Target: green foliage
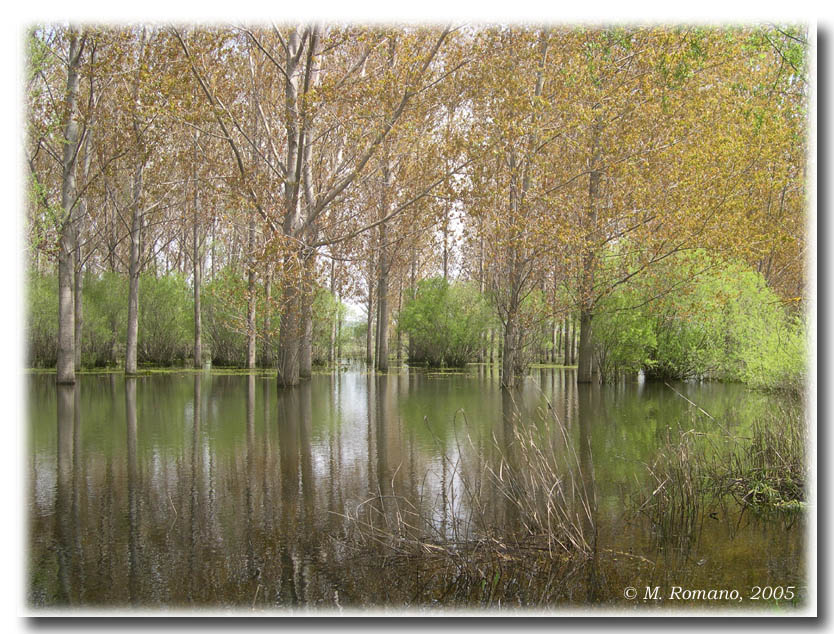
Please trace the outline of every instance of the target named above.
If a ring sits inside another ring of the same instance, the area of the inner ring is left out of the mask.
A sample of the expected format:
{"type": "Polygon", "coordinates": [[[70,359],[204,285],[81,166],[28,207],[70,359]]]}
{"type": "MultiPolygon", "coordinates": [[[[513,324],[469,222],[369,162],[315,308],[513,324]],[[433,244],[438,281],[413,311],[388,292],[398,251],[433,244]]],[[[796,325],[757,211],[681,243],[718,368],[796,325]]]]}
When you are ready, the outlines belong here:
{"type": "MultiPolygon", "coordinates": [[[[322,365],[327,362],[331,343],[332,328],[339,318],[345,319],[346,311],[346,306],[338,301],[337,297],[324,288],[317,288],[315,294],[313,305],[313,325],[312,358],[313,364],[322,365]]],[[[346,338],[343,331],[343,343],[346,338]]]]}
{"type": "Polygon", "coordinates": [[[400,327],[410,336],[414,350],[414,357],[411,361],[426,362],[432,367],[443,366],[460,367],[473,360],[481,344],[481,336],[491,320],[491,312],[485,300],[473,284],[461,282],[450,284],[443,278],[436,277],[421,281],[418,285],[416,298],[405,303],[399,318],[400,327]]]}
{"type": "Polygon", "coordinates": [[[192,292],[182,275],[175,272],[158,278],[150,274],[144,274],[140,277],[139,296],[139,335],[138,358],[140,362],[164,365],[171,365],[177,360],[187,357],[193,345],[193,307],[192,292]]]}
{"type": "Polygon", "coordinates": [[[635,373],[650,364],[650,351],[656,347],[657,339],[654,324],[643,311],[631,309],[640,301],[639,295],[634,289],[627,287],[619,287],[618,291],[604,299],[598,307],[598,316],[594,318],[592,330],[595,343],[595,360],[603,380],[607,382],[612,380],[622,373],[635,373]]]}
{"type": "Polygon", "coordinates": [[[120,345],[125,341],[126,331],[128,286],[126,278],[122,275],[108,271],[99,275],[85,274],[83,287],[84,307],[84,322],[82,330],[82,365],[91,366],[99,366],[118,363],[120,345]]]}
{"type": "Polygon", "coordinates": [[[742,265],[712,259],[703,252],[676,255],[657,268],[649,281],[617,289],[598,306],[593,331],[602,378],[609,378],[618,372],[645,369],[649,375],[658,378],[714,378],[744,382],[752,386],[773,389],[801,390],[805,380],[805,326],[802,318],[791,314],[767,284],[761,274],[742,265]]]}
{"type": "Polygon", "coordinates": [[[57,276],[53,274],[41,275],[31,272],[28,277],[27,282],[25,335],[27,344],[27,353],[26,362],[28,367],[52,367],[56,365],[57,355],[58,320],[57,307],[58,287],[57,276]]]}
{"type": "Polygon", "coordinates": [[[202,320],[204,339],[203,345],[210,348],[212,362],[217,365],[245,365],[247,345],[246,338],[246,281],[228,268],[222,270],[211,280],[203,285],[201,294],[202,310],[202,320]]]}

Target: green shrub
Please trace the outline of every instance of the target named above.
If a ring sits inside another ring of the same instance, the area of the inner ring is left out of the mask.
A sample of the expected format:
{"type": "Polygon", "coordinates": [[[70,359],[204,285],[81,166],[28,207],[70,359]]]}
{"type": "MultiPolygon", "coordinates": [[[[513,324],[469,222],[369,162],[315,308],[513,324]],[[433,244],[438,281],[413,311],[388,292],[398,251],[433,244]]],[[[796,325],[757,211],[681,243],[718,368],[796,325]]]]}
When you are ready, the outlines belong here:
{"type": "Polygon", "coordinates": [[[211,280],[203,285],[201,294],[202,312],[202,321],[204,340],[203,345],[209,345],[213,364],[218,365],[234,365],[241,366],[246,363],[247,346],[246,335],[246,281],[229,269],[223,269],[211,280]]]}
{"type": "Polygon", "coordinates": [[[28,367],[54,367],[57,362],[58,318],[58,287],[57,276],[53,274],[40,275],[31,271],[27,277],[26,312],[25,335],[27,344],[26,351],[26,363],[28,367]]]}
{"type": "Polygon", "coordinates": [[[128,284],[125,276],[113,272],[107,271],[99,275],[88,273],[84,276],[83,294],[84,300],[84,321],[82,331],[82,366],[103,366],[109,364],[117,364],[123,351],[126,332],[128,284]]]}
{"type": "Polygon", "coordinates": [[[193,294],[183,276],[177,273],[172,273],[158,278],[150,274],[140,275],[139,294],[139,324],[137,357],[140,362],[171,366],[176,361],[188,357],[193,347],[193,294]]]}
{"type": "Polygon", "coordinates": [[[410,361],[425,362],[432,366],[446,366],[459,367],[474,359],[481,345],[481,335],[490,322],[491,312],[484,298],[473,284],[462,282],[450,284],[444,279],[436,277],[421,281],[418,285],[416,298],[406,302],[399,316],[400,327],[410,336],[415,356],[410,361]]]}

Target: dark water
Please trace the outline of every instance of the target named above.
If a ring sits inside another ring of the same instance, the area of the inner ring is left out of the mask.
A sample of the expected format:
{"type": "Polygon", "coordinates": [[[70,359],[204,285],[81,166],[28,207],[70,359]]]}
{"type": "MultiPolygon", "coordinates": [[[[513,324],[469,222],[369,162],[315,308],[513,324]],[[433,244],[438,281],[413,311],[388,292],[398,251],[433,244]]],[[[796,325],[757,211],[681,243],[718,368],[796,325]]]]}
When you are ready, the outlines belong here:
{"type": "MultiPolygon", "coordinates": [[[[272,376],[185,374],[126,379],[119,375],[83,375],[75,388],[55,387],[53,375],[28,376],[28,420],[29,602],[34,606],[236,607],[241,609],[442,606],[496,607],[496,595],[506,604],[545,607],[604,605],[638,610],[683,606],[684,601],[642,601],[645,586],[659,586],[666,596],[672,587],[737,590],[744,601],[690,601],[690,605],[773,609],[773,605],[749,600],[754,587],[794,587],[799,599],[806,590],[804,522],[799,518],[759,517],[731,505],[701,509],[696,527],[685,535],[661,535],[644,513],[634,511],[652,481],[648,471],[664,441],[683,427],[713,435],[719,422],[694,414],[692,405],[663,384],[576,385],[574,370],[536,369],[515,395],[498,388],[497,375],[480,366],[456,375],[405,370],[387,375],[369,375],[356,368],[316,376],[296,389],[279,391],[272,376]],[[552,542],[540,547],[534,564],[528,553],[508,546],[529,530],[531,516],[508,498],[524,495],[535,468],[518,430],[535,429],[536,445],[552,443],[555,472],[542,472],[563,490],[564,521],[593,553],[576,558],[552,542]],[[437,546],[416,546],[415,534],[430,544],[457,544],[450,560],[437,555],[437,546]],[[460,549],[473,543],[501,545],[490,551],[460,549]],[[623,597],[628,585],[640,589],[637,601],[623,597]]],[[[777,397],[723,384],[674,384],[675,389],[741,436],[757,419],[782,404],[777,397]]]]}

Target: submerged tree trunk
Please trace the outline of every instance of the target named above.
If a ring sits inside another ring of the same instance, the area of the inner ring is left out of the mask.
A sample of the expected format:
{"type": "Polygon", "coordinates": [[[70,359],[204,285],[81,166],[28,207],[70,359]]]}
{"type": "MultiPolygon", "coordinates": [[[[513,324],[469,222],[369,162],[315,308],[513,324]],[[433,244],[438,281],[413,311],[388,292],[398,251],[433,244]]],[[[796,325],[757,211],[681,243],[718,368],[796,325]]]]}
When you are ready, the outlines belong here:
{"type": "Polygon", "coordinates": [[[379,371],[384,372],[388,372],[388,324],[389,320],[388,307],[388,268],[385,262],[385,258],[380,257],[380,271],[378,283],[377,316],[377,345],[376,366],[379,371]]]}
{"type": "Polygon", "coordinates": [[[374,317],[373,308],[374,304],[373,299],[373,288],[371,283],[369,281],[369,286],[367,304],[367,325],[366,348],[366,362],[370,370],[374,367],[374,363],[373,344],[374,340],[373,333],[373,327],[374,317]]]}
{"type": "Polygon", "coordinates": [[[67,79],[63,128],[64,143],[62,161],[61,205],[63,215],[58,253],[58,283],[59,287],[58,316],[58,344],[56,382],[60,384],[73,384],[75,380],[75,312],[73,298],[73,260],[77,237],[73,210],[76,187],[75,169],[79,136],[79,130],[76,118],[78,106],[79,78],[79,71],[84,42],[84,37],[79,41],[78,33],[72,28],[69,33],[70,43],[67,70],[67,79]]]}
{"type": "Polygon", "coordinates": [[[593,350],[592,335],[592,313],[583,310],[580,315],[579,351],[578,360],[577,381],[581,383],[590,383],[592,379],[592,354],[593,350]]]}
{"type": "Polygon", "coordinates": [[[277,366],[277,378],[279,387],[287,387],[297,385],[299,381],[299,360],[301,338],[300,297],[301,292],[298,287],[299,275],[293,275],[293,268],[297,269],[297,262],[293,256],[285,257],[284,280],[282,288],[282,309],[280,322],[279,343],[277,366]]]}

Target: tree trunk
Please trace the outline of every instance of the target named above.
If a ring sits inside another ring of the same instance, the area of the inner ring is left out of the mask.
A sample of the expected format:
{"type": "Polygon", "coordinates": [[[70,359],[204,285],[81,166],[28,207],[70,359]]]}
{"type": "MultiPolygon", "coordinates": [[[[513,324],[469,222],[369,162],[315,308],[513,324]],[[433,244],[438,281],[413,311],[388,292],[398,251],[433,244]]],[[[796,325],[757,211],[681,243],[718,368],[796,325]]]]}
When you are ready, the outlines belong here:
{"type": "Polygon", "coordinates": [[[516,307],[510,306],[508,312],[507,319],[504,331],[501,380],[501,385],[505,387],[514,387],[519,382],[521,365],[519,355],[521,355],[519,326],[517,322],[518,317],[516,307]]]}
{"type": "Polygon", "coordinates": [[[284,281],[282,291],[282,311],[280,323],[277,375],[279,387],[287,387],[297,385],[299,381],[299,358],[301,337],[300,298],[300,292],[292,275],[289,275],[288,266],[286,261],[284,271],[284,281]]]}
{"type": "MultiPolygon", "coordinates": [[[[416,289],[417,282],[416,280],[417,268],[416,249],[412,244],[411,251],[411,269],[410,273],[411,289],[411,299],[416,301],[417,287],[416,289]]],[[[408,357],[409,361],[414,361],[415,350],[411,335],[409,335],[408,352],[408,357]]]]}
{"type": "MultiPolygon", "coordinates": [[[[332,320],[331,325],[330,339],[328,351],[328,363],[332,364],[335,359],[336,333],[339,307],[337,301],[336,308],[336,314],[332,320]]],[[[335,260],[331,258],[330,267],[330,291],[331,297],[335,300],[336,296],[335,291],[335,260]]]]}
{"type": "Polygon", "coordinates": [[[312,374],[312,351],[314,286],[313,282],[314,266],[314,260],[311,255],[305,263],[303,292],[301,300],[302,336],[300,344],[300,361],[299,374],[301,378],[310,378],[312,374]]]}
{"type": "Polygon", "coordinates": [[[146,36],[144,27],[139,41],[138,65],[133,88],[133,127],[135,147],[134,170],[132,185],[132,215],[130,232],[129,279],[128,315],[126,342],[125,373],[129,375],[137,373],[138,321],[139,300],[138,295],[141,249],[142,212],[141,206],[142,183],[144,164],[143,145],[138,117],[138,111],[140,104],[139,90],[140,76],[146,36]]]}
{"type": "Polygon", "coordinates": [[[384,258],[380,256],[380,271],[378,283],[378,292],[377,305],[378,309],[377,318],[377,351],[376,366],[379,371],[384,372],[388,372],[388,323],[389,319],[388,310],[388,268],[384,258]]]}
{"type": "Polygon", "coordinates": [[[76,120],[79,85],[79,71],[84,43],[84,37],[79,43],[78,34],[74,29],[69,29],[70,45],[67,70],[66,103],[63,118],[63,138],[61,201],[63,219],[59,241],[58,266],[59,299],[58,314],[58,344],[56,382],[60,384],[73,384],[75,380],[75,320],[73,296],[73,260],[76,242],[76,230],[73,210],[76,185],[75,169],[79,136],[78,124],[76,120]]]}
{"type": "Polygon", "coordinates": [[[269,368],[273,366],[271,338],[271,298],[272,276],[272,268],[268,267],[266,273],[264,286],[265,294],[265,302],[263,322],[263,349],[262,353],[263,357],[263,366],[269,368]]]}
{"type": "Polygon", "coordinates": [[[196,174],[197,170],[197,143],[195,138],[193,149],[192,169],[193,201],[193,219],[192,223],[193,237],[193,251],[192,255],[194,295],[194,356],[193,361],[195,369],[202,367],[202,330],[201,307],[202,258],[200,253],[199,236],[199,192],[196,174]]]}
{"type": "Polygon", "coordinates": [[[248,304],[247,319],[247,369],[255,369],[256,365],[256,336],[257,332],[256,321],[256,302],[257,296],[255,282],[255,265],[254,261],[255,247],[255,213],[253,209],[250,213],[248,232],[248,250],[247,267],[248,271],[247,290],[247,300],[248,304]]]}
{"type": "Polygon", "coordinates": [[[367,310],[368,314],[367,321],[366,352],[366,362],[369,369],[374,369],[373,343],[374,341],[373,332],[373,308],[374,304],[373,299],[373,289],[372,282],[369,281],[368,297],[367,302],[367,310]]]}
{"type": "MultiPolygon", "coordinates": [[[[401,364],[402,358],[402,348],[401,329],[398,323],[397,329],[396,342],[396,357],[398,365],[401,364]]],[[[397,309],[398,321],[399,323],[399,316],[402,311],[402,297],[403,293],[402,284],[402,280],[400,280],[399,290],[398,297],[398,307],[397,309]]]]}
{"type": "MultiPolygon", "coordinates": [[[[125,373],[129,375],[137,373],[138,323],[139,300],[138,295],[140,265],[140,250],[141,216],[139,210],[139,202],[135,193],[133,214],[130,231],[129,277],[128,318],[126,340],[125,367],[125,373]]],[[[137,168],[134,178],[134,184],[135,192],[137,191],[137,182],[141,184],[141,168],[137,168]]]]}
{"type": "Polygon", "coordinates": [[[577,382],[581,383],[590,383],[592,379],[592,354],[593,350],[592,335],[592,313],[583,310],[580,315],[579,353],[578,358],[577,382]]]}
{"type": "MultiPolygon", "coordinates": [[[[83,263],[79,241],[79,236],[76,234],[76,239],[74,264],[74,363],[76,371],[81,370],[82,356],[83,316],[83,263]]],[[[80,206],[80,211],[84,211],[80,206]]]]}

